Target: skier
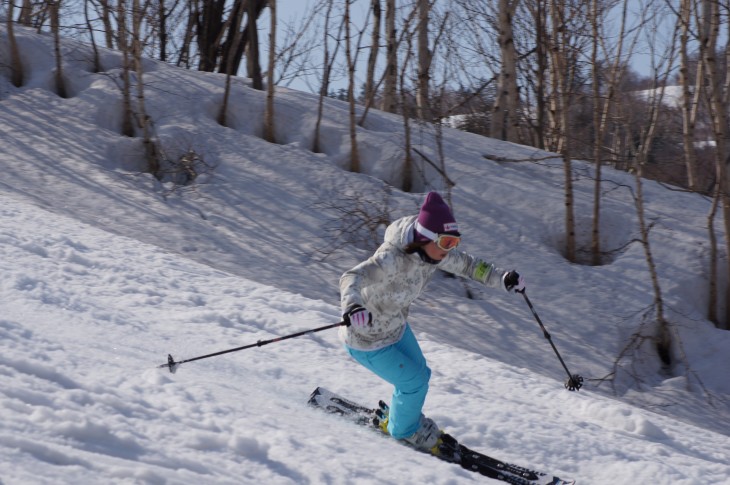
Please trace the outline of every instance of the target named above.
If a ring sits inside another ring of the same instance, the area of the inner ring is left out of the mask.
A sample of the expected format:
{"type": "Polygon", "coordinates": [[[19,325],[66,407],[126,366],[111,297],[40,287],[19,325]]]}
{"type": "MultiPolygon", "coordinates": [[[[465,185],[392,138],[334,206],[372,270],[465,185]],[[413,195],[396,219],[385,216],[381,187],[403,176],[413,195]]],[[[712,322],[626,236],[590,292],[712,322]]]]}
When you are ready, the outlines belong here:
{"type": "Polygon", "coordinates": [[[437,192],[429,192],[417,216],[407,216],[393,222],[386,230],[383,243],[371,257],[343,274],[340,280],[341,304],[344,321],[349,325],[341,327],[340,334],[350,355],[361,364],[394,386],[387,420],[380,424],[392,437],[403,440],[420,450],[437,454],[440,431],[435,422],[422,414],[431,371],[408,323],[409,306],[421,293],[435,271],[439,269],[480,282],[490,287],[502,287],[507,291],[524,290],[524,279],[515,271],[505,271],[492,264],[456,249],[460,242],[461,235],[451,210],[437,192]]]}

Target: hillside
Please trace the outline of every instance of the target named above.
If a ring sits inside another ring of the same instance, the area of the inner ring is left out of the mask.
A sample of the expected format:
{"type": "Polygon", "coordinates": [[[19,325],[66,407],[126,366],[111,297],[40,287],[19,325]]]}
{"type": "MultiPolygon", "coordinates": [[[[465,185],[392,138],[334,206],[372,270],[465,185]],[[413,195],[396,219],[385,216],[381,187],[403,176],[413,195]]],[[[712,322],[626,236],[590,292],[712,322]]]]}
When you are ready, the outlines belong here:
{"type": "MultiPolygon", "coordinates": [[[[358,135],[363,174],[348,173],[349,139],[346,104],[327,99],[320,154],[311,152],[317,97],[281,88],[276,96],[277,145],[260,139],[264,93],[252,90],[245,79],[234,79],[230,128],[215,123],[225,80],[221,75],[180,70],[152,60],[145,65],[147,107],[164,150],[172,160],[193,149],[208,167],[193,186],[179,187],[141,172],[141,140],[120,135],[119,54],[105,50],[102,73],[90,73],[89,46],[67,41],[62,52],[71,96],[63,100],[52,91],[52,39],[21,28],[16,31],[27,74],[25,86],[14,88],[0,67],[0,266],[2,273],[0,331],[0,484],[49,483],[464,483],[488,481],[306,407],[308,393],[320,384],[365,403],[388,397],[389,388],[349,359],[333,331],[183,365],[175,375],[157,368],[170,352],[179,360],[339,321],[338,279],[341,273],[369,255],[375,243],[366,233],[342,234],[342,225],[357,202],[392,219],[416,212],[426,190],[445,190],[437,171],[419,159],[422,178],[413,194],[398,192],[398,162],[403,158],[403,128],[400,118],[373,110],[358,135]]],[[[637,229],[629,175],[606,169],[602,219],[603,248],[616,250],[602,267],[569,264],[561,255],[563,214],[562,163],[543,152],[446,128],[442,146],[454,210],[462,228],[465,249],[525,274],[530,298],[571,370],[586,377],[586,386],[578,393],[563,389],[564,371],[521,297],[440,275],[411,311],[411,323],[434,373],[425,411],[466,445],[505,459],[577,478],[580,484],[638,483],[679,484],[722,483],[730,480],[725,450],[730,449],[730,335],[706,322],[708,199],[647,182],[644,186],[652,246],[676,340],[674,368],[665,373],[649,342],[622,358],[613,382],[604,381],[632,334],[651,331],[651,284],[637,229]],[[495,161],[534,159],[540,163],[495,161]]],[[[593,184],[590,165],[575,163],[576,212],[582,248],[588,243],[593,184]]],[[[439,151],[432,128],[419,126],[412,135],[420,152],[437,161],[439,151]]],[[[0,65],[7,66],[7,48],[0,47],[0,65]]]]}

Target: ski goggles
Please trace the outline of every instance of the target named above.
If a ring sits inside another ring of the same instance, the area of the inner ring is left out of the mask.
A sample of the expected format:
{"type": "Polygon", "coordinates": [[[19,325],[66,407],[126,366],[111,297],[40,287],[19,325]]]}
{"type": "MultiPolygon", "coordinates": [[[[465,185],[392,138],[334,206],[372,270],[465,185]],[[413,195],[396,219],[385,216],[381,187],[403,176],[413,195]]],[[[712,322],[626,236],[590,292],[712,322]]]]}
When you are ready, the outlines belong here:
{"type": "Polygon", "coordinates": [[[438,248],[445,251],[450,251],[458,246],[460,242],[460,236],[451,235],[447,234],[439,234],[434,241],[438,248]]]}
{"type": "Polygon", "coordinates": [[[456,248],[460,242],[460,236],[451,234],[437,234],[421,225],[420,223],[416,222],[416,229],[419,233],[433,241],[439,249],[446,251],[450,251],[456,248]]]}

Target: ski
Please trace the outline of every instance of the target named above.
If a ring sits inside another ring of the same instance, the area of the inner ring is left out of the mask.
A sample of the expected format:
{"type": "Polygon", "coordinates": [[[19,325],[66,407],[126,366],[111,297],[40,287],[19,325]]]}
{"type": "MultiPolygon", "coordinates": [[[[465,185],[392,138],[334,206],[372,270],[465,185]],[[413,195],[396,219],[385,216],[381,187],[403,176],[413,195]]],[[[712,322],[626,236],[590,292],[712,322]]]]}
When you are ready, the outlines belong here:
{"type": "MultiPolygon", "coordinates": [[[[515,485],[572,485],[576,481],[567,479],[562,479],[556,476],[505,462],[473,450],[461,444],[453,436],[442,432],[439,453],[434,456],[445,461],[458,464],[465,469],[495,479],[515,485]]],[[[381,401],[378,408],[367,407],[343,397],[322,387],[318,387],[311,393],[308,403],[313,406],[326,412],[339,415],[360,425],[383,431],[378,424],[384,412],[387,412],[387,405],[381,401]]]]}

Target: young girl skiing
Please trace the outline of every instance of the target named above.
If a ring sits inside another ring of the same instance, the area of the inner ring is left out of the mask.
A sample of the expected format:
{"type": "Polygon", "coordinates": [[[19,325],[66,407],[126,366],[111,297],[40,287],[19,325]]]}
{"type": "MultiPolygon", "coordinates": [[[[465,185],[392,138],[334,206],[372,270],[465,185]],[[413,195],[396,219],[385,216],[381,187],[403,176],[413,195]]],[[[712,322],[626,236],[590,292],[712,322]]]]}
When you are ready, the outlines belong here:
{"type": "Polygon", "coordinates": [[[386,230],[383,243],[370,258],[344,273],[340,280],[341,302],[344,321],[349,324],[340,328],[341,336],[350,355],[361,364],[394,386],[387,424],[387,432],[395,438],[404,440],[420,450],[436,453],[440,432],[433,420],[424,416],[422,412],[431,373],[418,343],[407,321],[410,304],[421,294],[434,272],[438,269],[475,280],[491,287],[501,287],[508,291],[525,289],[523,279],[514,271],[505,271],[488,262],[457,250],[461,236],[451,210],[438,193],[430,191],[417,216],[408,216],[395,221],[386,230]]]}

